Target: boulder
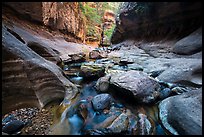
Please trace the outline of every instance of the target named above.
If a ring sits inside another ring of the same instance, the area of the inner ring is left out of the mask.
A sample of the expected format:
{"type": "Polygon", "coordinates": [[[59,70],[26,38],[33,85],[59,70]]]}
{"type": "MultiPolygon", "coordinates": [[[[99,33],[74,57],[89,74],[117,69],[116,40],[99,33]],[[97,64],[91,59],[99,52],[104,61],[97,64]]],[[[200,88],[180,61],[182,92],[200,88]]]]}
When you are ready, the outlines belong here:
{"type": "Polygon", "coordinates": [[[98,64],[91,62],[87,63],[83,63],[80,68],[81,72],[80,70],[80,76],[88,78],[93,77],[100,77],[104,75],[105,73],[105,68],[103,64],[98,64]]]}
{"type": "Polygon", "coordinates": [[[22,121],[18,120],[14,120],[8,123],[4,126],[2,128],[2,132],[9,134],[13,134],[19,132],[25,125],[22,121]]]}
{"type": "Polygon", "coordinates": [[[159,80],[171,83],[176,83],[185,85],[189,86],[193,86],[200,87],[202,84],[202,59],[181,58],[166,59],[164,58],[153,58],[155,59],[150,59],[146,61],[143,62],[144,72],[149,73],[156,71],[161,72],[156,78],[159,80]]]}
{"type": "Polygon", "coordinates": [[[92,100],[92,104],[94,109],[97,110],[102,110],[108,107],[109,107],[111,100],[111,96],[108,94],[99,94],[95,96],[92,100]]]}
{"type": "Polygon", "coordinates": [[[202,28],[200,28],[188,36],[186,37],[185,37],[177,42],[175,44],[172,50],[173,52],[177,54],[188,55],[194,54],[201,51],[202,49],[202,28]]]}
{"type": "Polygon", "coordinates": [[[194,90],[184,93],[180,95],[173,96],[165,99],[159,103],[159,117],[164,127],[171,133],[175,135],[202,135],[202,88],[199,89],[195,90],[194,90]]]}
{"type": "Polygon", "coordinates": [[[104,92],[108,91],[109,87],[109,83],[111,83],[109,81],[111,77],[111,75],[109,74],[105,76],[98,79],[96,84],[95,87],[98,91],[103,92],[104,92]]]}
{"type": "Polygon", "coordinates": [[[92,59],[97,59],[106,58],[107,56],[107,55],[106,51],[100,50],[92,50],[89,54],[89,58],[92,59]]]}
{"type": "Polygon", "coordinates": [[[145,73],[140,71],[131,70],[126,72],[115,74],[116,75],[111,75],[110,83],[111,85],[112,86],[117,89],[123,94],[131,98],[134,98],[134,100],[139,102],[146,103],[150,103],[154,102],[157,97],[158,97],[158,93],[160,89],[160,86],[158,82],[152,78],[150,77],[145,73]]]}
{"type": "Polygon", "coordinates": [[[111,125],[106,128],[111,131],[113,134],[114,132],[114,134],[128,131],[128,126],[129,122],[128,115],[125,113],[120,114],[116,119],[115,119],[111,125]]]}
{"type": "Polygon", "coordinates": [[[71,54],[67,55],[72,58],[71,59],[70,63],[73,62],[75,63],[80,62],[84,62],[86,59],[86,54],[82,52],[81,53],[75,54],[71,54]]]}

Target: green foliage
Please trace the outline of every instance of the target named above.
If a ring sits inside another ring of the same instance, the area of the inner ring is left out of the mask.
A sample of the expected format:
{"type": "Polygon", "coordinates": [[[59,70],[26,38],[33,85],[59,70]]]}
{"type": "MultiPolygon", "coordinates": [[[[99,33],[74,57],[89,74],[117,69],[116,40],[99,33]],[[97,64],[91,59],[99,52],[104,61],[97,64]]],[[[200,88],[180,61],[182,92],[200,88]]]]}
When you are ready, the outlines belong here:
{"type": "Polygon", "coordinates": [[[97,13],[97,9],[92,7],[88,4],[86,4],[83,6],[81,2],[79,2],[79,6],[82,12],[86,19],[86,27],[87,31],[86,36],[91,36],[100,38],[99,37],[98,35],[100,34],[97,35],[97,30],[95,26],[100,25],[102,23],[101,16],[97,13]]]}
{"type": "MultiPolygon", "coordinates": [[[[115,12],[116,12],[117,8],[119,5],[119,3],[115,2],[85,2],[84,4],[81,2],[79,2],[79,8],[81,11],[83,15],[82,19],[83,18],[84,18],[86,23],[86,36],[90,37],[94,37],[98,39],[99,40],[101,35],[97,27],[95,26],[101,26],[103,22],[102,21],[102,20],[105,10],[111,10],[115,12]]],[[[114,28],[115,26],[112,27],[112,28],[106,31],[105,30],[105,34],[109,40],[111,36],[114,28]]]]}
{"type": "Polygon", "coordinates": [[[111,28],[104,31],[104,35],[106,35],[109,40],[110,40],[115,27],[115,26],[114,24],[111,28]]]}
{"type": "Polygon", "coordinates": [[[100,24],[101,22],[101,16],[97,14],[97,13],[96,9],[89,6],[90,5],[85,5],[84,8],[84,14],[86,17],[88,21],[89,22],[93,24],[95,23],[100,24]]]}

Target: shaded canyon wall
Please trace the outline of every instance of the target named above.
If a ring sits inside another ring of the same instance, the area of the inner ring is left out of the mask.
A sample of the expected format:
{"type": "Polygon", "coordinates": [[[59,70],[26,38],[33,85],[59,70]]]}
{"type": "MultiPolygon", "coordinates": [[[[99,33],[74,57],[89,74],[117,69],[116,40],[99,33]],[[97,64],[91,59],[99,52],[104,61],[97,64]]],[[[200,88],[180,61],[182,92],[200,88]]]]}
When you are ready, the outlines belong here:
{"type": "Polygon", "coordinates": [[[202,3],[198,2],[126,2],[121,5],[120,6],[118,14],[116,21],[116,27],[112,36],[111,40],[113,44],[119,43],[126,39],[141,39],[152,40],[166,38],[180,38],[185,36],[191,33],[197,29],[202,25],[202,3]]]}

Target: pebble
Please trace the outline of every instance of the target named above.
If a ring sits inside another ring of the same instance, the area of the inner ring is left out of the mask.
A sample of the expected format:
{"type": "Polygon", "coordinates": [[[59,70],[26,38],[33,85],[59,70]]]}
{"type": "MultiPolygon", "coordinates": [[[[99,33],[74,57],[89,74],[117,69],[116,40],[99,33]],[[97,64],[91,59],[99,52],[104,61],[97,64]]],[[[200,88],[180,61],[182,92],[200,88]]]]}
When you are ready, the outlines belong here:
{"type": "MultiPolygon", "coordinates": [[[[7,123],[11,122],[15,120],[19,120],[23,122],[26,126],[21,130],[23,135],[46,135],[49,133],[49,129],[48,129],[50,124],[53,124],[52,118],[53,116],[53,114],[48,111],[49,110],[43,108],[40,112],[38,108],[23,108],[11,112],[3,116],[2,123],[2,129],[6,124],[7,123]]],[[[17,134],[17,133],[18,132],[14,133],[17,134]]]]}
{"type": "Polygon", "coordinates": [[[109,112],[109,110],[108,109],[104,109],[103,112],[104,114],[108,114],[109,112]]]}

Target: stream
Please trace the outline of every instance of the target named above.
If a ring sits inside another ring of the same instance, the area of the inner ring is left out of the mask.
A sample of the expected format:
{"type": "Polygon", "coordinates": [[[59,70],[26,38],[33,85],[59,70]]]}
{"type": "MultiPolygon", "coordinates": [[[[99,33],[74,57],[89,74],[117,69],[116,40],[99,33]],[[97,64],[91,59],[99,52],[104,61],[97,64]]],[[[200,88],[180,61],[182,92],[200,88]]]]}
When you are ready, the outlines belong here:
{"type": "MultiPolygon", "coordinates": [[[[105,109],[102,111],[98,111],[94,110],[91,101],[95,95],[101,94],[94,88],[96,83],[97,79],[85,79],[78,75],[79,68],[80,64],[71,64],[63,68],[65,72],[72,75],[67,78],[75,84],[79,85],[80,92],[74,100],[70,107],[65,108],[61,115],[57,117],[59,122],[52,126],[52,130],[51,134],[58,134],[63,135],[67,134],[76,135],[84,135],[89,134],[87,135],[108,134],[112,134],[104,130],[100,127],[107,127],[103,125],[111,125],[111,121],[107,120],[115,116],[119,116],[122,112],[131,111],[131,114],[129,126],[130,130],[137,122],[137,114],[144,114],[149,118],[152,125],[149,127],[153,130],[151,134],[160,135],[164,135],[169,134],[162,126],[158,118],[158,109],[157,107],[158,103],[153,105],[136,104],[131,102],[128,102],[127,99],[121,98],[117,96],[114,92],[108,93],[111,95],[112,99],[110,106],[111,109],[105,109]],[[98,133],[98,129],[102,129],[100,133],[98,133]],[[70,130],[68,132],[68,125],[70,130]],[[71,74],[76,74],[74,75],[71,74]]],[[[132,131],[128,131],[120,134],[125,134],[129,135],[132,134],[132,131]]],[[[147,126],[143,128],[148,128],[147,126]]]]}

